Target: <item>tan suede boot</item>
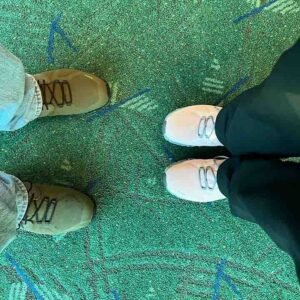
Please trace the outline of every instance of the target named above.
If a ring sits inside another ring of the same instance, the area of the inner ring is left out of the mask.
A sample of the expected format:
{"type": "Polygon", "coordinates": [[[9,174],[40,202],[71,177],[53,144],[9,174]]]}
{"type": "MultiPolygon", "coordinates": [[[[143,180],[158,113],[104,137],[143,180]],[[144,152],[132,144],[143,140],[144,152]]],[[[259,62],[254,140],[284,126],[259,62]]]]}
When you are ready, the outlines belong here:
{"type": "Polygon", "coordinates": [[[73,189],[59,186],[55,186],[43,184],[37,184],[25,183],[29,196],[29,201],[26,213],[20,225],[20,229],[34,233],[39,234],[55,235],[62,234],[80,229],[87,226],[91,221],[94,214],[95,208],[94,202],[87,196],[73,189]]]}
{"type": "Polygon", "coordinates": [[[40,117],[50,116],[67,115],[86,113],[100,108],[107,104],[109,97],[109,88],[107,83],[103,80],[91,74],[76,70],[68,69],[60,69],[58,70],[50,71],[34,75],[40,88],[43,101],[43,109],[40,117]]]}

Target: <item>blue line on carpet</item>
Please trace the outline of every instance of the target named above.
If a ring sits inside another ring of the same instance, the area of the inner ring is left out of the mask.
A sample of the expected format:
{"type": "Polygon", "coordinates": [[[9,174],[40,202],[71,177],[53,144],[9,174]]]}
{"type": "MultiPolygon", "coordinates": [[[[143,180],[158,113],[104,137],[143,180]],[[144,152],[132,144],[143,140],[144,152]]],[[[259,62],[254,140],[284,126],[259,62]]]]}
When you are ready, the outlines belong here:
{"type": "Polygon", "coordinates": [[[243,85],[247,82],[249,81],[250,77],[251,76],[246,76],[242,78],[236,83],[234,85],[229,91],[217,100],[218,101],[220,102],[225,99],[229,96],[233,94],[243,85]]]}
{"type": "Polygon", "coordinates": [[[212,299],[214,300],[218,300],[219,299],[220,291],[221,278],[223,277],[223,271],[225,267],[226,262],[223,258],[217,265],[217,270],[216,277],[214,282],[213,291],[213,295],[212,299]]]}
{"type": "Polygon", "coordinates": [[[16,271],[18,275],[23,281],[31,291],[36,298],[36,299],[41,300],[45,299],[41,296],[41,295],[37,289],[34,284],[26,274],[21,268],[10,254],[6,253],[5,256],[8,261],[9,261],[16,271]]]}
{"type": "Polygon", "coordinates": [[[108,106],[103,108],[89,116],[86,120],[87,123],[92,122],[95,118],[103,116],[108,113],[110,113],[117,109],[121,106],[130,101],[147,93],[151,91],[151,89],[149,88],[144,88],[133,95],[126,98],[113,105],[108,106]]]}
{"type": "Polygon", "coordinates": [[[231,289],[239,298],[239,299],[243,299],[243,298],[240,292],[237,288],[233,283],[231,279],[228,275],[224,274],[224,279],[231,289]]]}
{"type": "Polygon", "coordinates": [[[228,285],[236,296],[240,299],[244,299],[243,298],[241,294],[237,288],[233,283],[231,279],[228,275],[224,273],[224,270],[226,265],[226,261],[225,259],[221,259],[221,260],[217,265],[217,270],[216,277],[214,282],[213,291],[212,300],[219,300],[220,298],[220,291],[221,281],[224,280],[228,285]]]}
{"type": "Polygon", "coordinates": [[[113,293],[114,300],[121,300],[119,293],[115,290],[112,290],[112,295],[113,293]]]}
{"type": "Polygon", "coordinates": [[[271,0],[266,3],[260,6],[253,9],[247,13],[238,17],[232,21],[236,24],[237,24],[244,20],[245,19],[252,17],[258,14],[264,10],[265,8],[270,6],[279,0],[271,0]]]}
{"type": "Polygon", "coordinates": [[[59,23],[62,17],[62,14],[59,14],[52,22],[50,28],[50,32],[49,36],[47,52],[48,52],[48,62],[50,63],[54,63],[55,59],[53,54],[54,52],[54,41],[55,33],[57,33],[61,36],[63,40],[69,48],[76,52],[78,51],[73,45],[70,39],[63,30],[60,26],[59,23]]]}

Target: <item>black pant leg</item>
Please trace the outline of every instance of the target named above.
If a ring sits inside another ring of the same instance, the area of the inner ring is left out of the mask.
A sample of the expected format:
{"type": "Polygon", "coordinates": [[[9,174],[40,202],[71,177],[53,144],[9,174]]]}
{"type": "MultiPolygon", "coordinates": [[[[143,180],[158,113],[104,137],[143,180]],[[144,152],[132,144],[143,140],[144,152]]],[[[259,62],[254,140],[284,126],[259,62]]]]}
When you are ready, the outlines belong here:
{"type": "Polygon", "coordinates": [[[270,76],[262,84],[247,91],[240,95],[231,103],[222,109],[216,120],[216,133],[219,139],[230,152],[235,155],[241,155],[264,154],[286,156],[295,156],[300,155],[300,40],[296,45],[281,56],[270,76]]]}
{"type": "Polygon", "coordinates": [[[249,160],[238,158],[231,158],[224,162],[220,167],[218,173],[218,184],[221,191],[229,200],[231,211],[234,215],[247,220],[258,224],[271,238],[278,246],[292,257],[295,263],[299,281],[300,279],[300,179],[300,164],[289,162],[283,162],[279,160],[267,160],[261,159],[249,160]]]}

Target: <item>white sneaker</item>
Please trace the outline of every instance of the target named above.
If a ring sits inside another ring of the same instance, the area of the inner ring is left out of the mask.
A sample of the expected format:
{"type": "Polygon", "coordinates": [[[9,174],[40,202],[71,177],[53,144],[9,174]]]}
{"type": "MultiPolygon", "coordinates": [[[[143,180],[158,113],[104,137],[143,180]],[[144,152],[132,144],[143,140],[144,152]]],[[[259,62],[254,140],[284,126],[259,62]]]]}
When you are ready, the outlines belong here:
{"type": "Polygon", "coordinates": [[[223,157],[205,160],[197,159],[189,160],[173,164],[165,170],[165,182],[167,190],[176,197],[186,200],[197,202],[210,202],[226,198],[219,190],[217,182],[217,173],[219,166],[227,159],[223,157]]]}
{"type": "Polygon", "coordinates": [[[216,118],[219,112],[223,108],[209,105],[195,105],[176,110],[168,115],[165,120],[163,128],[163,134],[165,139],[170,142],[182,146],[223,146],[221,142],[218,139],[215,132],[215,124],[216,118]]]}

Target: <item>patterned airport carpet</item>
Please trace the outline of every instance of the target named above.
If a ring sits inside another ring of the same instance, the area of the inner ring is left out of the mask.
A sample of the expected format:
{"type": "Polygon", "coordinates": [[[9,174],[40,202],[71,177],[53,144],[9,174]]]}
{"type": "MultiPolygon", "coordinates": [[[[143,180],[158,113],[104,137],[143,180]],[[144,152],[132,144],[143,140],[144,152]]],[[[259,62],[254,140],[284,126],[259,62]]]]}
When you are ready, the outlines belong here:
{"type": "Polygon", "coordinates": [[[16,132],[0,134],[0,168],[25,180],[63,184],[74,187],[91,195],[97,203],[97,214],[89,228],[65,236],[47,237],[21,233],[0,258],[0,299],[58,299],[162,300],[191,299],[218,299],[289,300],[300,299],[300,291],[291,259],[277,248],[257,225],[232,217],[226,200],[208,204],[190,203],[174,198],[165,191],[162,181],[164,170],[171,162],[190,157],[208,157],[216,154],[207,149],[182,149],[164,142],[161,135],[161,124],[167,113],[179,107],[194,104],[225,104],[244,90],[261,82],[269,73],[282,52],[293,45],[300,36],[300,0],[150,0],[146,1],[134,0],[50,0],[0,0],[0,42],[23,60],[26,70],[32,74],[46,70],[60,68],[78,68],[107,79],[113,89],[111,103],[103,110],[82,116],[38,120],[16,132]]]}

